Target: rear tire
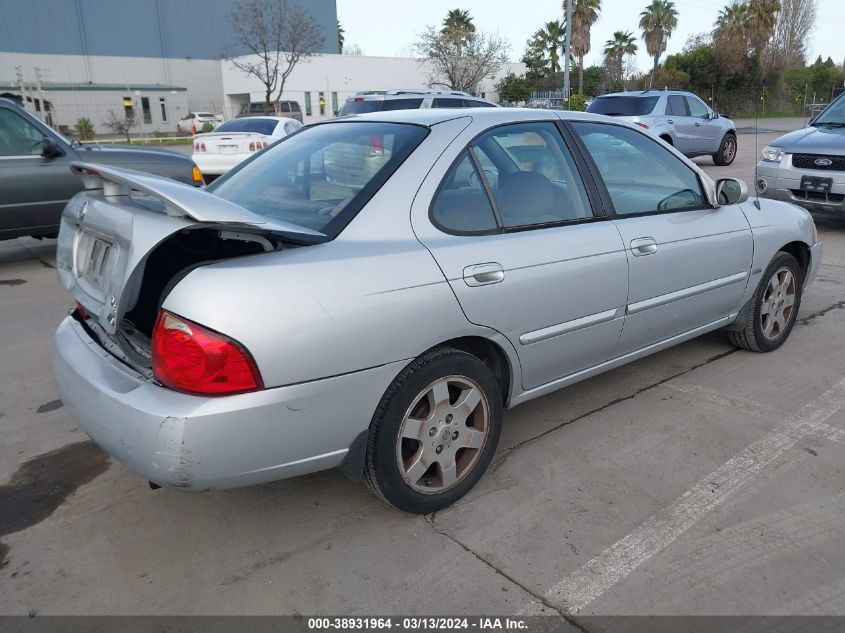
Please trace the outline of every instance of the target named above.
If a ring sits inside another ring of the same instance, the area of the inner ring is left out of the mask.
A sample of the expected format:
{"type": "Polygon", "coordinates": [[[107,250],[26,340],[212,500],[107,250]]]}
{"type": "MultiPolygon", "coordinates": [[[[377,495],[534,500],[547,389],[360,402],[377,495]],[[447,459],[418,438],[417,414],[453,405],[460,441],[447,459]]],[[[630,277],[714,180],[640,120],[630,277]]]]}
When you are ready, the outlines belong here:
{"type": "Polygon", "coordinates": [[[426,353],[403,370],[386,391],[371,422],[363,480],[376,495],[400,510],[423,514],[432,512],[452,504],[474,487],[488,467],[495,453],[501,430],[503,410],[501,390],[490,369],[476,357],[453,348],[439,348],[426,353]]]}
{"type": "Polygon", "coordinates": [[[720,144],[718,151],[712,156],[715,165],[720,166],[728,166],[732,164],[736,156],[737,150],[737,139],[735,135],[731,133],[726,133],[720,144]]]}
{"type": "Polygon", "coordinates": [[[803,277],[801,268],[797,261],[791,254],[780,251],[776,255],[764,273],[741,322],[734,325],[738,328],[728,332],[730,341],[737,347],[755,352],[768,352],[776,350],[786,341],[795,323],[800,306],[803,277]]]}

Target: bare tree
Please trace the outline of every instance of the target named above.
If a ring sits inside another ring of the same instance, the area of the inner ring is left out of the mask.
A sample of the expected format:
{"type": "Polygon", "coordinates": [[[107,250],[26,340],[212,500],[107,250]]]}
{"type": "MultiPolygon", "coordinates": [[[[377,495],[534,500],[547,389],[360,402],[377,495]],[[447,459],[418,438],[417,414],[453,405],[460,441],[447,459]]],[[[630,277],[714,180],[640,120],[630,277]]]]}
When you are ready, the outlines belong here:
{"type": "Polygon", "coordinates": [[[783,68],[790,68],[804,64],[807,50],[808,39],[815,25],[817,4],[815,0],[781,0],[781,6],[777,16],[773,38],[770,43],[771,52],[770,59],[771,65],[783,68]]]}
{"type": "Polygon", "coordinates": [[[115,134],[124,134],[127,142],[128,143],[132,142],[129,133],[131,128],[135,123],[134,117],[127,116],[121,117],[117,115],[111,108],[108,112],[109,116],[103,125],[108,129],[115,134]]]}
{"type": "Polygon", "coordinates": [[[237,4],[227,18],[234,29],[237,49],[249,51],[247,56],[238,57],[229,49],[223,52],[222,57],[230,62],[236,68],[256,78],[264,87],[266,110],[271,111],[273,103],[281,98],[286,81],[298,63],[308,59],[318,52],[324,42],[324,37],[316,21],[299,7],[289,5],[287,0],[248,0],[237,4]]]}
{"type": "Polygon", "coordinates": [[[493,78],[506,62],[510,44],[498,34],[463,31],[458,35],[447,29],[440,31],[433,26],[429,26],[419,35],[414,47],[423,62],[428,63],[429,73],[429,86],[440,86],[455,90],[460,90],[475,94],[478,90],[480,84],[486,77],[493,78]]]}
{"type": "Polygon", "coordinates": [[[342,54],[346,55],[357,56],[363,56],[364,52],[359,45],[355,43],[350,43],[352,44],[345,45],[343,49],[342,54]]]}

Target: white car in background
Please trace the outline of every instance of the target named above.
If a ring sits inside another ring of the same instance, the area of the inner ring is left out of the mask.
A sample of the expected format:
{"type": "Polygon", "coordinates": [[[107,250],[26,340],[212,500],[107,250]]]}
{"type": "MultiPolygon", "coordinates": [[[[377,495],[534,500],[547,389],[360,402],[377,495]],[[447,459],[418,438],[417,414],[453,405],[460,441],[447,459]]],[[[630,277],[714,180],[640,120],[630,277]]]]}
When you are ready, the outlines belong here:
{"type": "Polygon", "coordinates": [[[203,126],[207,123],[216,128],[223,123],[223,117],[220,115],[216,115],[209,112],[189,112],[186,116],[179,121],[179,127],[185,131],[189,131],[193,134],[201,133],[203,126]]]}
{"type": "Polygon", "coordinates": [[[223,123],[214,132],[195,135],[193,142],[193,159],[204,175],[214,177],[224,174],[244,160],[278,140],[301,129],[304,125],[293,118],[277,116],[257,116],[248,118],[234,119],[223,123]]]}

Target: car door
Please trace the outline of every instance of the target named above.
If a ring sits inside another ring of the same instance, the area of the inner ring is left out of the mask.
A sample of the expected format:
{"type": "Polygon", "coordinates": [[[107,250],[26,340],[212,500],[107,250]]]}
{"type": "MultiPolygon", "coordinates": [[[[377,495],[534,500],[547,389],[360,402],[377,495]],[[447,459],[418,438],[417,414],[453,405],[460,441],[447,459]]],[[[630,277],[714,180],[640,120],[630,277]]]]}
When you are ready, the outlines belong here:
{"type": "Polygon", "coordinates": [[[58,229],[61,213],[68,200],[83,188],[80,179],[69,170],[70,162],[74,159],[73,150],[59,139],[51,136],[63,152],[61,156],[49,157],[42,156],[42,142],[48,132],[12,108],[0,108],[0,237],[18,235],[50,233],[53,228],[58,229]]]}
{"type": "Polygon", "coordinates": [[[738,204],[713,208],[708,202],[697,173],[687,163],[649,136],[627,127],[606,123],[572,122],[572,128],[594,163],[613,209],[614,221],[627,250],[629,265],[629,289],[623,333],[612,355],[617,357],[681,335],[726,323],[729,315],[737,309],[749,279],[753,249],[752,235],[746,219],[738,204]]]}
{"type": "Polygon", "coordinates": [[[453,154],[441,157],[417,195],[413,212],[415,233],[440,265],[469,321],[497,330],[508,338],[520,357],[523,387],[527,390],[605,361],[620,335],[627,292],[627,263],[622,242],[612,222],[594,213],[592,198],[555,121],[536,121],[506,125],[483,132],[466,146],[466,142],[481,129],[470,126],[453,154]]]}
{"type": "Polygon", "coordinates": [[[703,154],[711,154],[717,151],[721,142],[721,127],[715,120],[711,119],[711,111],[703,101],[692,95],[687,95],[685,98],[687,102],[691,116],[695,120],[694,129],[695,138],[694,143],[695,152],[703,154]]]}
{"type": "Polygon", "coordinates": [[[683,95],[669,95],[667,98],[666,113],[667,117],[666,122],[674,132],[674,144],[677,149],[683,153],[690,154],[695,152],[695,125],[696,121],[690,116],[689,108],[686,100],[683,95]]]}

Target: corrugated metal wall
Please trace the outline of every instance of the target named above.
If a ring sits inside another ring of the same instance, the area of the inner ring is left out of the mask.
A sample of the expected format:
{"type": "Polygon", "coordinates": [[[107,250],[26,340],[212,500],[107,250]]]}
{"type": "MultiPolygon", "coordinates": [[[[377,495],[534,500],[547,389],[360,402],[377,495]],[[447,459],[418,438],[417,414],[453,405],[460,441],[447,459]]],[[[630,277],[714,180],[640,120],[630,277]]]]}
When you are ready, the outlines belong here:
{"type": "MultiPolygon", "coordinates": [[[[223,48],[233,43],[232,30],[226,17],[238,3],[234,0],[0,0],[0,51],[5,52],[103,56],[211,59],[218,57],[223,48]]],[[[324,53],[337,53],[337,13],[335,0],[289,0],[305,9],[322,28],[325,36],[324,53]]]]}

